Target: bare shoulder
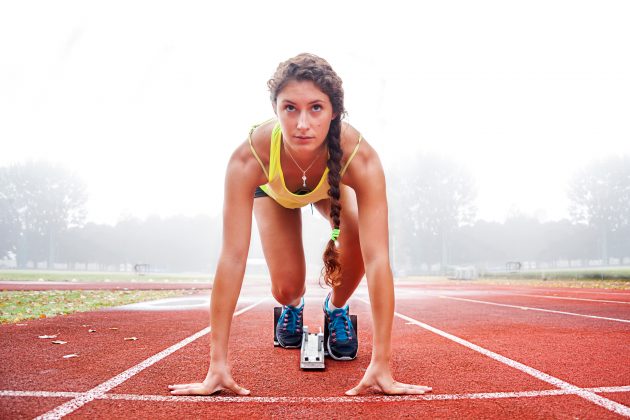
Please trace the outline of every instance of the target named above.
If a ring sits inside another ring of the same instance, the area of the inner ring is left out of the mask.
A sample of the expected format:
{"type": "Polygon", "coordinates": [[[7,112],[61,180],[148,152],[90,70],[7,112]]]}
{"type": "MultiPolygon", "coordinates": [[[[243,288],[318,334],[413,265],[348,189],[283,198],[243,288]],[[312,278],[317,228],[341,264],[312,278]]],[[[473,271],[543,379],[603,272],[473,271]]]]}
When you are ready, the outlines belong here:
{"type": "MultiPolygon", "coordinates": [[[[356,153],[349,165],[343,178],[342,182],[356,190],[361,188],[363,184],[369,185],[375,181],[374,177],[378,178],[383,176],[383,171],[378,154],[365,138],[362,138],[356,153]]],[[[344,123],[341,142],[344,153],[344,160],[350,157],[357,145],[360,135],[359,131],[349,124],[344,123]]]]}
{"type": "Polygon", "coordinates": [[[271,119],[255,127],[251,133],[251,140],[252,146],[264,164],[268,167],[269,160],[271,136],[273,129],[277,122],[277,119],[271,119]]]}
{"type": "MultiPolygon", "coordinates": [[[[256,186],[261,185],[267,182],[265,175],[258,161],[253,154],[249,143],[249,139],[245,139],[234,151],[231,156],[228,164],[226,176],[236,177],[251,186],[256,186]]],[[[251,134],[252,145],[260,158],[268,166],[269,152],[269,139],[265,142],[264,136],[266,128],[269,124],[266,123],[255,128],[251,134]]],[[[272,126],[268,131],[268,136],[270,138],[272,126]]]]}

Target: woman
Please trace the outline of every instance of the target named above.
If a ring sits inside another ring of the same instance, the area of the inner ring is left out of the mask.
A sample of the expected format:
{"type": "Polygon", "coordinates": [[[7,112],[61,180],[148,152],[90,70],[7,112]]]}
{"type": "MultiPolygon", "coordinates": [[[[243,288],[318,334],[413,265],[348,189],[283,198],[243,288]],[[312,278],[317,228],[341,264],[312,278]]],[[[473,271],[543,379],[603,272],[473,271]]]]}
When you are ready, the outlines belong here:
{"type": "Polygon", "coordinates": [[[344,113],[342,81],[326,61],[312,54],[301,54],[280,64],[268,85],[276,118],[253,128],[248,139],[235,150],[228,164],[225,183],[223,243],[212,292],[211,307],[212,331],[211,364],[204,382],[169,386],[172,394],[210,394],[227,388],[242,396],[251,393],[232,379],[227,359],[230,326],[244,276],[251,231],[251,215],[254,211],[271,277],[273,297],[284,306],[277,327],[278,342],[282,347],[292,348],[301,346],[305,285],[305,261],[301,235],[301,207],[310,203],[330,221],[332,230],[324,255],[324,279],[332,290],[324,302],[324,311],[330,332],[327,348],[330,356],[338,360],[352,360],[357,352],[356,334],[349,319],[347,302],[365,274],[367,278],[372,311],[374,336],[371,361],[361,381],[345,394],[354,396],[371,386],[387,394],[418,394],[430,391],[429,387],[404,384],[394,381],[390,370],[391,336],[394,308],[393,280],[389,262],[387,205],[384,173],[377,154],[355,129],[342,121],[344,113]]]}

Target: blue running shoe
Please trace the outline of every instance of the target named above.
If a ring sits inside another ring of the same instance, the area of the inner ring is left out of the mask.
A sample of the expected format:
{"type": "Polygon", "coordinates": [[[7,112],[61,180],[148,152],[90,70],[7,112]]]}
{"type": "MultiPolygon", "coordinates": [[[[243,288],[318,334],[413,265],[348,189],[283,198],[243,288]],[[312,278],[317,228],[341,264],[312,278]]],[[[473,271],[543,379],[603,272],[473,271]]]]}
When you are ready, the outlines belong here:
{"type": "Polygon", "coordinates": [[[349,307],[347,304],[345,307],[331,311],[328,310],[328,304],[331,294],[329,294],[324,303],[325,321],[328,327],[328,338],[325,343],[326,349],[329,356],[336,360],[352,360],[356,357],[358,350],[358,343],[355,331],[349,315],[349,307]]]}
{"type": "Polygon", "coordinates": [[[303,332],[303,317],[304,301],[302,297],[301,305],[297,307],[290,305],[283,306],[282,312],[278,320],[276,330],[276,335],[278,343],[284,348],[301,348],[303,332]]]}

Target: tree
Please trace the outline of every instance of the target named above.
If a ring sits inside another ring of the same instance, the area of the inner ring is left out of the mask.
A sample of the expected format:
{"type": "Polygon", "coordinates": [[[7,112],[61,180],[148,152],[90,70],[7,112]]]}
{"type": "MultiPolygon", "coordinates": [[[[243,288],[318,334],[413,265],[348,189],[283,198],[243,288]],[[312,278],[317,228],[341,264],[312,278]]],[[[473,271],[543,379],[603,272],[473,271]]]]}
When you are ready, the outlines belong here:
{"type": "Polygon", "coordinates": [[[476,196],[475,182],[472,176],[466,169],[447,159],[434,156],[420,155],[411,164],[403,165],[392,174],[391,188],[392,220],[396,235],[407,239],[400,242],[409,242],[409,236],[421,237],[423,232],[437,239],[440,248],[439,253],[443,271],[448,263],[449,238],[455,228],[472,222],[476,212],[473,202],[476,196]]]}
{"type": "Polygon", "coordinates": [[[85,220],[85,204],[87,197],[84,184],[78,177],[62,167],[44,161],[32,161],[0,168],[0,223],[7,225],[11,235],[11,246],[17,254],[19,266],[23,267],[33,256],[39,259],[41,255],[33,255],[33,250],[41,250],[43,243],[49,266],[52,265],[56,249],[56,245],[59,234],[70,227],[80,225],[85,220]]]}
{"type": "MultiPolygon", "coordinates": [[[[17,228],[10,222],[14,219],[13,210],[9,205],[8,199],[4,195],[1,185],[0,183],[0,259],[7,257],[10,253],[14,253],[16,249],[15,246],[19,233],[17,228]]],[[[0,182],[2,182],[2,178],[0,178],[0,182]]]]}
{"type": "Polygon", "coordinates": [[[571,202],[570,211],[572,219],[578,223],[585,223],[597,229],[599,238],[600,257],[607,262],[609,252],[608,243],[610,234],[628,226],[630,222],[630,156],[611,157],[593,162],[575,174],[569,186],[569,198],[571,202]]]}

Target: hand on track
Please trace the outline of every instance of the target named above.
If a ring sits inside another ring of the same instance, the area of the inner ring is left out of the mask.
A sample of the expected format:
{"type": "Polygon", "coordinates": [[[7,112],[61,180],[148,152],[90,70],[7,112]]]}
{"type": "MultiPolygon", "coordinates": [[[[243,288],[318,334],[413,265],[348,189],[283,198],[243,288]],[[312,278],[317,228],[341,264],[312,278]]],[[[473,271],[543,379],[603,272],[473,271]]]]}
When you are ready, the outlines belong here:
{"type": "Polygon", "coordinates": [[[401,383],[394,380],[391,373],[389,366],[385,364],[370,363],[362,379],[358,385],[350,390],[346,391],[346,395],[352,396],[357,395],[369,388],[373,388],[384,393],[389,395],[408,394],[423,394],[432,391],[431,387],[401,383]]]}
{"type": "Polygon", "coordinates": [[[172,395],[210,395],[225,389],[230,390],[239,395],[249,395],[250,391],[238,385],[233,379],[228,369],[226,369],[209,373],[203,383],[196,383],[169,385],[168,387],[172,395]]]}

